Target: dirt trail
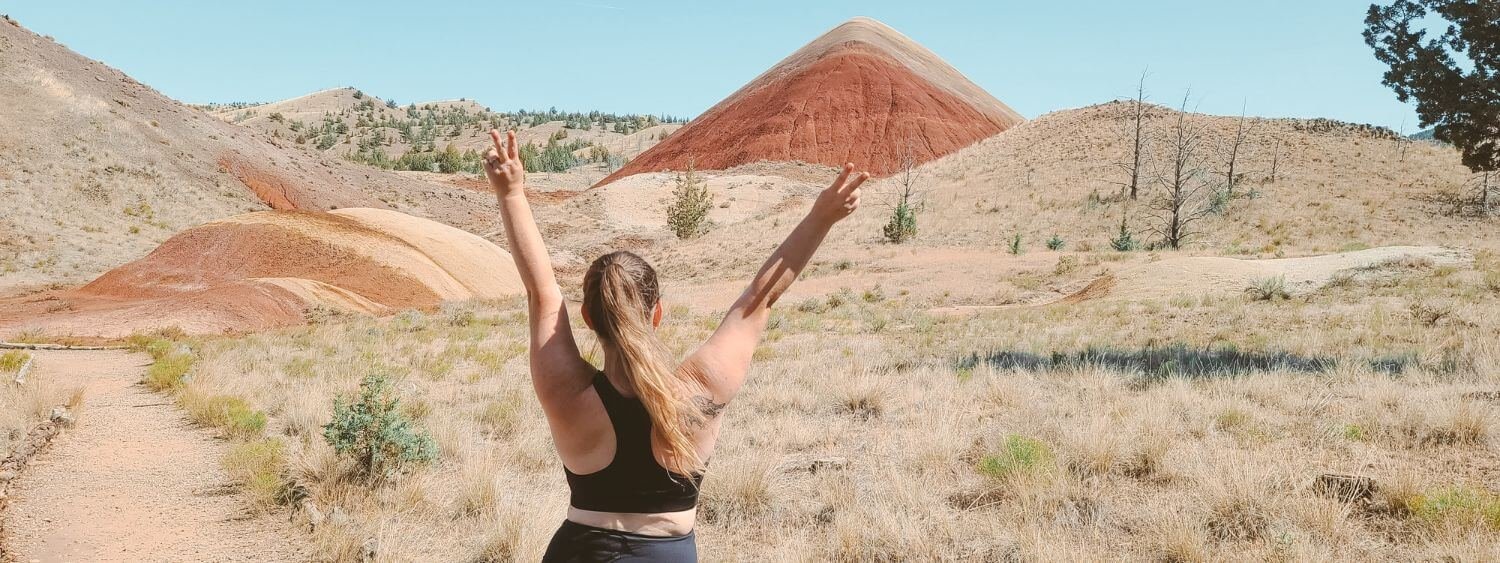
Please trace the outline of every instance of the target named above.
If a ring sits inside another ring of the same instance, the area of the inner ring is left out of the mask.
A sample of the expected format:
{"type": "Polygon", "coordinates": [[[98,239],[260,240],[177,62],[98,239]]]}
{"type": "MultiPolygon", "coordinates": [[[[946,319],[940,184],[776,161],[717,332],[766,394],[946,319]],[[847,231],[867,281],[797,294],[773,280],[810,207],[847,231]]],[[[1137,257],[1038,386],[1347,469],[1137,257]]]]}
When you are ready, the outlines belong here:
{"type": "Polygon", "coordinates": [[[37,456],[12,488],[12,501],[4,514],[0,553],[10,553],[19,561],[307,561],[305,538],[281,518],[252,515],[219,465],[227,446],[208,431],[193,426],[169,400],[138,385],[147,357],[122,351],[38,351],[35,377],[54,378],[60,385],[83,387],[86,393],[77,426],[58,436],[49,449],[37,456]]]}

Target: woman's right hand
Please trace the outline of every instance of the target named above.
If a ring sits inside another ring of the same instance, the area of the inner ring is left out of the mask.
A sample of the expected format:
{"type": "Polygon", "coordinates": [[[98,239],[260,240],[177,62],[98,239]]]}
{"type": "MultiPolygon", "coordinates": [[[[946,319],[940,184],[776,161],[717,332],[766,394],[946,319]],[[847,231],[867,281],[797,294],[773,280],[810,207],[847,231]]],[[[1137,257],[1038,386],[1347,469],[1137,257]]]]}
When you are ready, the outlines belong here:
{"type": "Polygon", "coordinates": [[[850,178],[854,168],[853,163],[846,163],[842,171],[833,183],[819,194],[809,215],[830,225],[849,216],[858,208],[861,194],[860,187],[869,177],[868,172],[861,172],[850,178]]]}
{"type": "Polygon", "coordinates": [[[506,143],[502,145],[499,132],[493,128],[489,133],[494,146],[484,152],[484,170],[491,186],[501,199],[511,195],[524,193],[524,167],[520,157],[515,132],[511,131],[507,133],[506,143]]]}

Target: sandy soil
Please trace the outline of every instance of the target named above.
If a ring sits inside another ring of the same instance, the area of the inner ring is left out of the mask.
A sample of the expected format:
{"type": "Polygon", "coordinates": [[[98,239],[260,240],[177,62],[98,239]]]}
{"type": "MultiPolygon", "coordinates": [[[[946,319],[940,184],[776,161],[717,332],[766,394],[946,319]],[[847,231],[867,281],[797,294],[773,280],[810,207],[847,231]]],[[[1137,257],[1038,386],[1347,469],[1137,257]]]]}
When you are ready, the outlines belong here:
{"type": "Polygon", "coordinates": [[[1439,265],[1453,265],[1468,262],[1472,258],[1467,252],[1439,247],[1379,247],[1378,248],[1328,255],[1266,260],[1246,260],[1222,257],[1194,257],[1174,258],[1128,268],[1118,273],[1101,279],[1107,281],[1108,289],[1100,292],[1097,283],[1080,291],[1080,297],[1123,299],[1132,300],[1171,297],[1177,295],[1195,296],[1240,293],[1257,280],[1281,277],[1288,293],[1294,295],[1306,293],[1328,285],[1338,274],[1379,267],[1384,264],[1404,260],[1417,260],[1439,265]]]}
{"type": "Polygon", "coordinates": [[[280,518],[251,514],[220,467],[226,446],[207,431],[193,427],[169,401],[137,384],[147,357],[121,351],[37,351],[38,377],[62,379],[85,388],[85,402],[76,427],[59,436],[48,450],[37,457],[15,485],[12,502],[4,515],[4,536],[0,538],[0,553],[13,553],[22,561],[306,561],[305,539],[280,518]]]}

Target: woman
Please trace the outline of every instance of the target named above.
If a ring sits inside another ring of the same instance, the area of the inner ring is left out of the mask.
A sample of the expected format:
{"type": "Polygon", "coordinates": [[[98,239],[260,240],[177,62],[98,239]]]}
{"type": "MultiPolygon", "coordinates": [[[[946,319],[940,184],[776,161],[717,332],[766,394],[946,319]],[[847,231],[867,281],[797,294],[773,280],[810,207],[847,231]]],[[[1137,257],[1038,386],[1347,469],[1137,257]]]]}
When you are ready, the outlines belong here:
{"type": "Polygon", "coordinates": [[[608,254],[593,262],[583,280],[582,319],[596,333],[604,353],[604,370],[597,370],[582,358],[572,336],[566,305],[525,195],[524,172],[514,132],[509,133],[503,146],[498,131],[489,132],[495,147],[485,152],[485,173],[497,194],[511,252],[528,294],[531,376],[564,467],[571,494],[568,516],[549,544],[544,561],[696,561],[694,526],[698,488],[719,434],[722,412],[744,384],[753,353],[769,319],[769,308],[796,279],[834,224],[856,210],[866,173],[851,176],[853,165],[846,165],[834,183],[819,195],[808,215],[771,256],[707,341],[679,365],[654,334],[663,314],[657,277],[651,265],[629,251],[608,254]]]}

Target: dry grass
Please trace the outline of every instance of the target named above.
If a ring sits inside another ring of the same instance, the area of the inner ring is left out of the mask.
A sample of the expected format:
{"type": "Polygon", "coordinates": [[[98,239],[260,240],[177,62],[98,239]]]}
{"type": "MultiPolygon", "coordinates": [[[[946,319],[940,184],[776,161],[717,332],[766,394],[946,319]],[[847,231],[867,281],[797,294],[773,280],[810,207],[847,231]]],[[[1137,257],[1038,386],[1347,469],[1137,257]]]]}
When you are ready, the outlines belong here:
{"type": "MultiPolygon", "coordinates": [[[[1475,393],[1498,385],[1500,313],[1479,270],[1438,271],[1418,266],[1376,276],[1363,275],[1296,299],[1259,303],[1238,299],[1074,304],[993,311],[963,319],[920,314],[905,297],[823,299],[814,307],[780,309],[746,390],[732,407],[703,492],[698,532],[707,559],[884,560],[1019,558],[1218,560],[1229,558],[1340,559],[1476,558],[1500,547],[1494,474],[1494,405],[1475,393]],[[1347,505],[1316,495],[1310,482],[1323,472],[1369,475],[1380,485],[1378,499],[1347,505]],[[1414,294],[1454,304],[1454,322],[1426,323],[1403,310],[1414,294]],[[1240,361],[1260,355],[1309,361],[1267,370],[1240,361]],[[1063,357],[1092,348],[1091,360],[1029,363],[1023,359],[1063,357]]],[[[481,560],[536,559],[563,512],[567,492],[542,414],[531,396],[524,356],[513,352],[526,336],[520,302],[469,304],[435,313],[361,319],[203,343],[189,388],[209,396],[240,396],[269,415],[267,431],[284,439],[288,482],[326,515],[314,532],[326,558],[351,560],[372,549],[381,561],[457,557],[481,560]],[[442,456],[432,465],[374,489],[354,479],[320,438],[332,399],[375,370],[393,376],[412,417],[437,439],[442,456]]],[[[676,307],[662,331],[677,350],[706,336],[718,315],[676,307]]],[[[578,333],[586,351],[595,348],[586,332],[578,333]]]]}
{"type": "MultiPolygon", "coordinates": [[[[1442,271],[1418,263],[1378,276],[1359,276],[1306,297],[1258,305],[1238,299],[1085,304],[996,311],[968,319],[926,316],[904,298],[868,299],[846,292],[779,313],[750,387],[733,408],[704,493],[700,523],[705,554],[717,558],[829,559],[850,561],[961,558],[1130,558],[1192,561],[1241,556],[1299,559],[1471,557],[1496,547],[1495,492],[1485,468],[1493,462],[1494,411],[1479,392],[1495,387],[1494,310],[1477,270],[1442,271]],[[1349,505],[1317,497],[1306,484],[1323,471],[1369,474],[1382,484],[1383,501],[1349,505]],[[1245,369],[1232,359],[1257,353],[1323,360],[1310,369],[1245,369]],[[1407,312],[1414,294],[1451,304],[1458,319],[1433,324],[1407,312]],[[1027,364],[1025,357],[1067,357],[1079,350],[1097,350],[1091,361],[1027,364]]],[[[535,559],[560,515],[566,496],[543,419],[532,398],[518,344],[525,336],[518,302],[506,302],[328,324],[189,346],[145,345],[164,361],[187,356],[193,377],[174,388],[179,401],[204,422],[243,439],[225,463],[262,510],[305,498],[324,515],[314,528],[320,551],[328,559],[418,560],[457,552],[478,560],[535,559]],[[437,438],[443,458],[433,466],[375,488],[356,478],[320,439],[331,399],[373,370],[396,376],[407,414],[437,438]],[[234,411],[253,414],[264,408],[272,438],[236,434],[234,411]]],[[[662,334],[679,350],[705,336],[717,315],[678,307],[662,334]]]]}
{"type": "MultiPolygon", "coordinates": [[[[14,382],[15,372],[0,368],[0,459],[9,454],[13,446],[21,442],[32,428],[47,419],[54,406],[66,406],[75,419],[80,418],[84,400],[82,388],[68,388],[34,374],[20,383],[14,382]]],[[[14,361],[17,370],[25,360],[20,353],[16,353],[7,361],[14,361]]]]}

